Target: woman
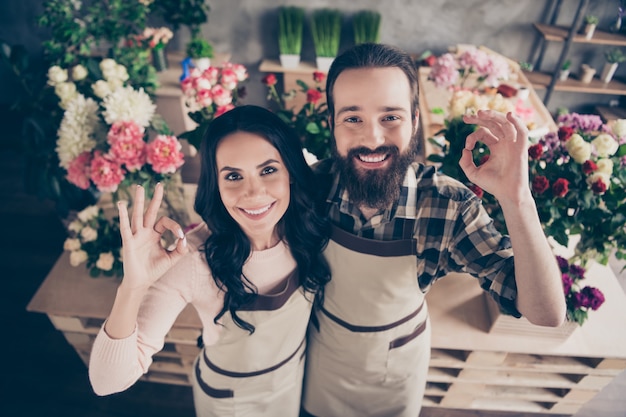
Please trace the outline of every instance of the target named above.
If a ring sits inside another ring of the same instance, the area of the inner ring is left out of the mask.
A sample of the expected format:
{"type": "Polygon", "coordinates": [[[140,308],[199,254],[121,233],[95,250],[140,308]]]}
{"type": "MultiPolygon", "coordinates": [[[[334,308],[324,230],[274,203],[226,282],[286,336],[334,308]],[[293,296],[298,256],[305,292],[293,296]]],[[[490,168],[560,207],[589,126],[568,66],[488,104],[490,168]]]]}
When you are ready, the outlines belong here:
{"type": "Polygon", "coordinates": [[[100,396],[128,389],[149,368],[153,355],[163,348],[165,336],[184,307],[189,303],[195,307],[203,324],[204,347],[194,365],[192,378],[195,408],[198,416],[297,416],[300,408],[306,328],[315,294],[321,299],[324,284],[330,280],[329,269],[321,254],[327,242],[327,225],[315,208],[313,175],[304,159],[298,138],[274,113],[257,106],[241,106],[213,120],[206,132],[201,149],[202,165],[195,207],[204,221],[185,236],[180,225],[168,218],[155,219],[164,192],[161,185],[156,186],[153,198],[144,215],[144,191],[138,185],[131,219],[124,204],[119,205],[120,225],[123,242],[124,274],[110,315],[97,336],[91,355],[89,370],[93,390],[100,396]],[[160,244],[161,235],[168,230],[179,237],[174,249],[167,251],[160,244]]]}

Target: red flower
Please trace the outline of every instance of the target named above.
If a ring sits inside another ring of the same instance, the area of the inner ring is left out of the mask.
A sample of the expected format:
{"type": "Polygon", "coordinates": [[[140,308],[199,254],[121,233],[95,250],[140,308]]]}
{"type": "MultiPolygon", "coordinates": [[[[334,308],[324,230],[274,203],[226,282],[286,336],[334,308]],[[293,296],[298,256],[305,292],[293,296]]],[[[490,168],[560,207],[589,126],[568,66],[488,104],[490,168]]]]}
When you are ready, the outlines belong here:
{"type": "Polygon", "coordinates": [[[588,160],[583,163],[582,170],[584,174],[588,175],[593,172],[597,170],[597,165],[594,161],[590,160],[588,160]]]}
{"type": "Polygon", "coordinates": [[[430,55],[424,59],[424,61],[427,66],[431,67],[436,63],[437,59],[437,57],[433,54],[430,55]]]}
{"type": "Polygon", "coordinates": [[[482,198],[484,194],[484,193],[483,189],[478,186],[474,184],[470,184],[468,187],[478,198],[482,198]]]}
{"type": "Polygon", "coordinates": [[[570,138],[575,132],[573,128],[569,126],[560,126],[558,132],[558,136],[561,141],[566,141],[570,139],[570,138]]]}
{"type": "Polygon", "coordinates": [[[600,178],[591,184],[591,188],[594,193],[597,194],[603,194],[607,191],[608,187],[606,183],[600,178]]]}
{"type": "Polygon", "coordinates": [[[557,181],[553,184],[552,189],[553,195],[556,197],[563,197],[568,193],[569,189],[569,181],[563,178],[560,178],[556,180],[557,181]]]}
{"type": "Polygon", "coordinates": [[[326,76],[325,73],[317,71],[314,71],[313,74],[313,78],[316,83],[320,83],[323,82],[326,76]]]}
{"type": "Polygon", "coordinates": [[[545,176],[544,176],[539,175],[532,179],[532,191],[537,195],[539,195],[545,192],[549,187],[550,186],[549,181],[545,176]]]}
{"type": "Polygon", "coordinates": [[[478,164],[479,166],[482,165],[488,161],[490,156],[491,155],[487,154],[483,156],[482,156],[478,164]]]}
{"type": "Polygon", "coordinates": [[[310,103],[315,103],[320,100],[322,96],[321,92],[316,89],[309,89],[307,92],[307,102],[310,103]]]}
{"type": "Polygon", "coordinates": [[[539,143],[538,143],[529,147],[528,154],[529,152],[529,157],[534,160],[538,159],[542,156],[543,152],[543,145],[539,143]]]}
{"type": "Polygon", "coordinates": [[[268,86],[273,86],[277,83],[277,79],[275,75],[276,74],[271,73],[262,78],[262,83],[268,86]]]}

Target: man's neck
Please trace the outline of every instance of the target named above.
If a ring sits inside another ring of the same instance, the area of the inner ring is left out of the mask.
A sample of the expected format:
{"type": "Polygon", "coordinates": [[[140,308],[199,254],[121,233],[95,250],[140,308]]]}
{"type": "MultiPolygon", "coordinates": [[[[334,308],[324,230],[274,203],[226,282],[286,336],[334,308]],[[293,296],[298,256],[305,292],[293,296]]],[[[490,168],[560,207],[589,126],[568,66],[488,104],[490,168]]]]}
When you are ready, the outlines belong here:
{"type": "Polygon", "coordinates": [[[372,218],[373,216],[379,212],[380,211],[376,208],[372,208],[368,206],[361,205],[359,208],[364,218],[368,220],[372,218]]]}

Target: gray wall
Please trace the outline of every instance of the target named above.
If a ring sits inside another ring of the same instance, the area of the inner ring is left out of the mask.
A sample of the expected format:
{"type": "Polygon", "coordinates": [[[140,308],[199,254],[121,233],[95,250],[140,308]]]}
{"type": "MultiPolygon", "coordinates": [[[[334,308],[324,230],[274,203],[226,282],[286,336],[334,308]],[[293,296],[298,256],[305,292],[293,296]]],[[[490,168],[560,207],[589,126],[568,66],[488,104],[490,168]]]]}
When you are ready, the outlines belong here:
{"type": "MultiPolygon", "coordinates": [[[[419,54],[428,48],[438,55],[450,45],[461,43],[484,45],[517,61],[529,61],[538,38],[531,23],[545,20],[551,0],[360,0],[309,1],[303,0],[214,0],[209,2],[211,9],[208,23],[202,27],[202,33],[214,45],[216,52],[230,52],[234,61],[248,66],[252,79],[247,83],[248,94],[246,103],[265,105],[265,90],[260,81],[263,75],[257,70],[262,58],[278,58],[277,31],[277,7],[285,4],[302,6],[310,10],[327,6],[338,8],[348,16],[360,9],[377,9],[382,15],[381,41],[397,45],[411,53],[419,54]]],[[[21,42],[38,55],[40,42],[47,34],[33,23],[41,8],[41,0],[2,0],[0,4],[0,37],[11,43],[21,42]]],[[[552,112],[562,105],[578,111],[589,109],[590,105],[609,102],[614,96],[555,93],[549,107],[552,112]]],[[[574,44],[571,55],[572,70],[576,71],[583,61],[589,63],[600,71],[604,60],[602,53],[606,47],[588,47],[574,44]]],[[[607,27],[613,21],[618,2],[613,0],[591,1],[590,12],[600,16],[600,26],[607,27]]],[[[570,24],[578,0],[565,0],[559,23],[570,24]]],[[[0,72],[0,102],[6,102],[12,90],[5,73],[0,72]]],[[[550,69],[558,56],[561,44],[551,43],[544,64],[544,69],[550,69]]],[[[168,46],[172,49],[182,49],[190,35],[183,27],[168,46]]],[[[302,56],[304,60],[314,60],[313,46],[307,25],[302,56]]],[[[341,50],[353,44],[348,18],[345,18],[341,50]]],[[[626,65],[620,65],[618,76],[626,75],[626,65]]]]}

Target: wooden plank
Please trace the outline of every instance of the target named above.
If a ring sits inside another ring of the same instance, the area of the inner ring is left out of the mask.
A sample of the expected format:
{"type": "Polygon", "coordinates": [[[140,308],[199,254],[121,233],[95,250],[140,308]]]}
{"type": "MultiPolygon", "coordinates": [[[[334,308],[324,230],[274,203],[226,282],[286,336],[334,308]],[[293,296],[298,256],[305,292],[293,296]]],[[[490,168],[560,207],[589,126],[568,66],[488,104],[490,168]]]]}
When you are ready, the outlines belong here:
{"type": "MultiPolygon", "coordinates": [[[[622,46],[626,46],[626,36],[597,29],[596,29],[592,38],[587,40],[584,34],[575,34],[573,40],[574,43],[602,45],[622,46]]],[[[533,25],[547,41],[564,42],[569,33],[569,27],[557,25],[553,26],[540,23],[533,23],[533,25]]]]}

